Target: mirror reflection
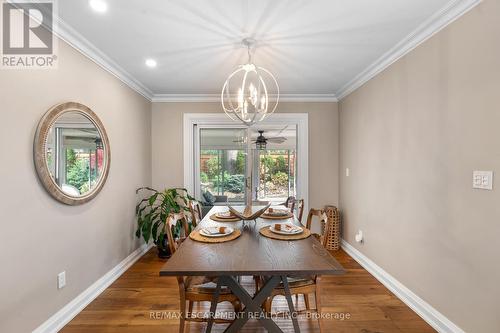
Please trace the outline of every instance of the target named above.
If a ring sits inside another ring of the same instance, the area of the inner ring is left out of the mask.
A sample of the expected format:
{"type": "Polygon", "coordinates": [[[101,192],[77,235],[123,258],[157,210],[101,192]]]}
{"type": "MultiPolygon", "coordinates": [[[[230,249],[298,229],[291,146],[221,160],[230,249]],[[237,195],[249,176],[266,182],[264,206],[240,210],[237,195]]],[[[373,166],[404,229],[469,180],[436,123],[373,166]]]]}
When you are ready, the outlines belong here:
{"type": "Polygon", "coordinates": [[[62,114],[54,123],[49,130],[45,147],[47,166],[51,177],[61,190],[66,194],[73,197],[78,197],[83,196],[90,192],[98,185],[100,177],[103,173],[104,162],[104,148],[102,139],[100,134],[93,122],[81,113],[74,111],[70,111],[62,114]]]}

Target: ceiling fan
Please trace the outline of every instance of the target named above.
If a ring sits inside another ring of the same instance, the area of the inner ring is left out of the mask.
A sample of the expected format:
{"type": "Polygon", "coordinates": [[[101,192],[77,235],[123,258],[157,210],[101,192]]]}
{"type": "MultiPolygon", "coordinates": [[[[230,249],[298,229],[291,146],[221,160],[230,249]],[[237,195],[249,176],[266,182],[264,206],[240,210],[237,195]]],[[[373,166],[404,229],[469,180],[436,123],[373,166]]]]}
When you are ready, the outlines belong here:
{"type": "MultiPolygon", "coordinates": [[[[258,130],[259,135],[256,139],[252,139],[252,143],[255,143],[257,149],[265,149],[267,145],[268,142],[273,143],[281,144],[285,142],[287,139],[286,137],[280,136],[283,131],[289,126],[287,125],[276,134],[278,135],[271,137],[265,137],[264,134],[265,130],[258,130]]],[[[234,142],[239,143],[246,143],[246,138],[241,138],[237,140],[232,141],[234,142]]]]}

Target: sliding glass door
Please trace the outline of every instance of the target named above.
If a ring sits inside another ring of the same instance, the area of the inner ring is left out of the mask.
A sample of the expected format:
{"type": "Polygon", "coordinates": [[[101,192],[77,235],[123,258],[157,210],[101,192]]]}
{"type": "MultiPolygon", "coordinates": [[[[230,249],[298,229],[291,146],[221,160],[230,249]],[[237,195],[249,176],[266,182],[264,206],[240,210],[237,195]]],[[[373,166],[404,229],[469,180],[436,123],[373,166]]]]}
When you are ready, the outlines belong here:
{"type": "Polygon", "coordinates": [[[245,184],[247,161],[247,155],[246,146],[243,142],[246,133],[246,129],[234,128],[225,128],[209,127],[209,128],[199,128],[199,155],[198,164],[199,166],[197,195],[206,201],[211,197],[220,201],[237,202],[245,202],[245,184]]]}
{"type": "Polygon", "coordinates": [[[195,155],[195,196],[205,201],[213,201],[239,203],[244,203],[249,194],[253,200],[279,202],[284,202],[288,196],[296,196],[296,125],[280,126],[262,126],[258,128],[228,127],[213,125],[206,126],[197,126],[195,133],[196,150],[195,155]],[[247,187],[247,177],[249,177],[249,163],[252,163],[251,174],[252,183],[247,187]],[[256,142],[261,134],[265,139],[265,144],[258,147],[256,142]]]}

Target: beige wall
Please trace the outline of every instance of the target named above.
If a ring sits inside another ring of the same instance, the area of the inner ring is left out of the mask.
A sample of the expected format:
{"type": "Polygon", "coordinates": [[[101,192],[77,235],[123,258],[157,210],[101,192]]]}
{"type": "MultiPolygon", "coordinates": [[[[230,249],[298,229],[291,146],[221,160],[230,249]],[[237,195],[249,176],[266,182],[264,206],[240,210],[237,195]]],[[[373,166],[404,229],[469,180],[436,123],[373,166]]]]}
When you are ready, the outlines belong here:
{"type": "Polygon", "coordinates": [[[500,332],[500,275],[498,238],[500,234],[500,120],[500,1],[486,0],[483,3],[423,44],[346,98],[340,103],[341,181],[341,204],[344,220],[344,238],[380,266],[467,332],[500,332]],[[493,191],[472,190],[472,170],[492,170],[497,172],[493,191]],[[362,246],[354,242],[354,235],[359,228],[364,231],[365,242],[362,246]],[[350,167],[351,177],[345,177],[345,167],[350,167]]]}
{"type": "Polygon", "coordinates": [[[131,90],[110,74],[64,43],[59,42],[59,68],[54,70],[0,70],[0,140],[2,185],[0,189],[0,227],[2,234],[0,257],[1,268],[0,279],[0,332],[28,332],[33,330],[131,253],[139,245],[134,235],[135,188],[151,183],[151,152],[150,147],[151,131],[150,102],[131,90]],[[108,180],[100,194],[90,203],[75,207],[66,206],[53,200],[39,184],[33,164],[33,139],[38,121],[52,105],[66,101],[78,101],[93,109],[104,123],[110,140],[112,157],[111,166],[108,180]],[[60,271],[66,271],[67,287],[57,291],[56,276],[60,271]]]}
{"type": "MultiPolygon", "coordinates": [[[[338,112],[336,103],[280,103],[277,112],[288,113],[309,113],[309,207],[321,207],[327,204],[338,204],[338,112]]],[[[153,103],[152,111],[153,187],[160,188],[179,186],[183,186],[183,113],[221,113],[220,103],[153,103]]]]}

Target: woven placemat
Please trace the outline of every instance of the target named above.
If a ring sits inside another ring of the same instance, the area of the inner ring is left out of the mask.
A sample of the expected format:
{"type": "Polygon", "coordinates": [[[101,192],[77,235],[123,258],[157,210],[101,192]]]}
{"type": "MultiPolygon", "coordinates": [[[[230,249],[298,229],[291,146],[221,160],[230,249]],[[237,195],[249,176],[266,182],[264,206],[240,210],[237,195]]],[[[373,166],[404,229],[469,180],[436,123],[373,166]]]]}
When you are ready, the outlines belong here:
{"type": "Polygon", "coordinates": [[[212,214],[210,217],[210,219],[218,222],[236,222],[240,221],[240,218],[236,217],[232,218],[220,218],[215,215],[217,214],[212,214]]]}
{"type": "Polygon", "coordinates": [[[260,217],[264,219],[277,220],[283,220],[291,218],[294,216],[292,213],[287,214],[289,215],[283,216],[277,216],[262,214],[260,217]]]}
{"type": "Polygon", "coordinates": [[[227,236],[221,237],[206,237],[201,235],[198,230],[193,230],[189,235],[190,238],[196,241],[207,243],[221,243],[231,241],[238,238],[241,234],[241,230],[234,230],[234,232],[227,236]]]}
{"type": "Polygon", "coordinates": [[[261,234],[266,237],[279,240],[288,240],[286,241],[294,240],[298,240],[308,238],[311,234],[310,230],[306,228],[302,228],[305,230],[302,233],[293,235],[283,235],[274,233],[270,230],[270,226],[265,226],[267,227],[264,227],[259,230],[260,234],[261,234]]]}

